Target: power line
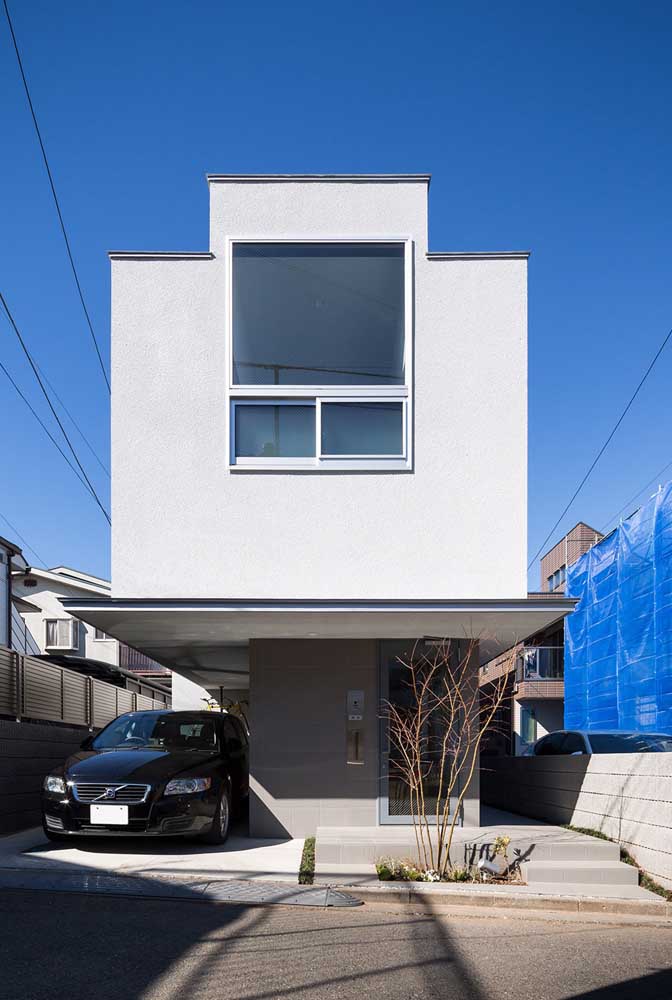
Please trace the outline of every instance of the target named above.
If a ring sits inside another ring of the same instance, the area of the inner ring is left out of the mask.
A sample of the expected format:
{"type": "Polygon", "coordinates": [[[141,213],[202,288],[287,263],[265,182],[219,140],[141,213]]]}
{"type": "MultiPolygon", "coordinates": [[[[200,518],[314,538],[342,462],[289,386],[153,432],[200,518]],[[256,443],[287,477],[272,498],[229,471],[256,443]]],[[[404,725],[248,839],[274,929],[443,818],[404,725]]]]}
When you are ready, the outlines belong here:
{"type": "Polygon", "coordinates": [[[66,248],[67,253],[79,297],[105,382],[109,394],[111,389],[91,319],[85,301],[80,281],[71,248],[47,155],[34,108],[8,6],[7,0],[3,0],[4,8],[21,76],[29,107],[41,151],[66,248]]]}
{"type": "Polygon", "coordinates": [[[623,505],[619,511],[605,522],[604,527],[601,529],[603,533],[610,524],[621,516],[621,514],[629,508],[640,495],[648,489],[655,483],[660,483],[660,478],[672,465],[672,461],[670,461],[650,480],[641,488],[623,505]]]}
{"type": "Polygon", "coordinates": [[[0,512],[0,517],[10,528],[14,536],[22,542],[24,548],[30,551],[37,557],[38,561],[44,568],[47,565],[45,561],[18,531],[5,515],[0,512]]]}
{"type": "Polygon", "coordinates": [[[3,307],[25,355],[29,362],[43,394],[75,461],[85,480],[96,502],[111,526],[111,520],[110,516],[96,492],[59,417],[44,384],[30,352],[27,347],[10,311],[3,294],[0,291],[0,303],[3,307]]]}
{"type": "Polygon", "coordinates": [[[39,415],[2,362],[0,362],[0,369],[5,375],[28,408],[79,480],[88,492],[92,493],[81,474],[61,447],[59,443],[39,415]]]}
{"type": "Polygon", "coordinates": [[[109,470],[104,463],[61,398],[39,364],[35,363],[46,384],[50,389],[53,395],[79,434],[83,441],[106,475],[109,480],[111,478],[109,470]]]}
{"type": "Polygon", "coordinates": [[[528,566],[529,571],[570,508],[584,486],[601,457],[607,448],[644,384],[672,335],[672,329],[670,329],[661,344],[643,376],[604,443],[569,501],[553,526],[539,547],[528,566]]]}

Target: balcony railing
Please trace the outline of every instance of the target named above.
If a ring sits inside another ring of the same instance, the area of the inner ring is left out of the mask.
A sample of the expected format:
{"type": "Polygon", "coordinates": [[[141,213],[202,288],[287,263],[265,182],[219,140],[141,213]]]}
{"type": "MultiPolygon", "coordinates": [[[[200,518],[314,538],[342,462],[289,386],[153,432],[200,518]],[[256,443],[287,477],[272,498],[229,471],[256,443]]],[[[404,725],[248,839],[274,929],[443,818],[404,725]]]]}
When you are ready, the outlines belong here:
{"type": "Polygon", "coordinates": [[[170,671],[165,667],[144,654],[130,647],[123,643],[119,643],[119,666],[124,669],[134,672],[147,672],[155,674],[162,674],[169,675],[170,671]]]}
{"type": "Polygon", "coordinates": [[[564,646],[550,647],[525,646],[519,653],[516,668],[516,682],[520,684],[527,681],[562,681],[564,677],[564,646]]]}

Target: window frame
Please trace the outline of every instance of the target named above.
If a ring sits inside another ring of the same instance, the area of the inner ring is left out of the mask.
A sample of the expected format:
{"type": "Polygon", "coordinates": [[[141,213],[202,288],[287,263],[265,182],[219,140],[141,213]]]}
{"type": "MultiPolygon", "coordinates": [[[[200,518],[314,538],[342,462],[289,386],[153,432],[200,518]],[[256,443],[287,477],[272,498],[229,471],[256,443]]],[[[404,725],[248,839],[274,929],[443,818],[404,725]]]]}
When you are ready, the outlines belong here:
{"type": "Polygon", "coordinates": [[[228,467],[230,472],[269,471],[412,471],[413,360],[414,350],[413,322],[414,310],[413,287],[413,242],[412,237],[368,234],[355,236],[342,235],[334,236],[297,235],[231,236],[226,239],[226,331],[227,349],[226,353],[228,405],[227,412],[228,467]],[[233,380],[233,248],[239,243],[302,244],[356,243],[361,244],[402,244],[404,249],[404,369],[405,381],[403,385],[253,385],[235,384],[233,380]],[[402,452],[397,456],[379,455],[330,456],[321,454],[321,406],[323,402],[356,403],[367,402],[400,402],[402,406],[402,452]],[[298,458],[235,456],[235,406],[246,403],[314,405],[316,410],[316,440],[315,456],[298,458]]]}
{"type": "Polygon", "coordinates": [[[78,649],[80,636],[79,629],[79,620],[72,617],[68,618],[47,618],[44,620],[45,628],[45,649],[52,650],[69,650],[78,649]],[[59,630],[58,626],[60,622],[65,622],[69,623],[69,642],[64,644],[60,643],[49,643],[49,624],[54,623],[56,627],[56,637],[57,639],[59,630]]]}

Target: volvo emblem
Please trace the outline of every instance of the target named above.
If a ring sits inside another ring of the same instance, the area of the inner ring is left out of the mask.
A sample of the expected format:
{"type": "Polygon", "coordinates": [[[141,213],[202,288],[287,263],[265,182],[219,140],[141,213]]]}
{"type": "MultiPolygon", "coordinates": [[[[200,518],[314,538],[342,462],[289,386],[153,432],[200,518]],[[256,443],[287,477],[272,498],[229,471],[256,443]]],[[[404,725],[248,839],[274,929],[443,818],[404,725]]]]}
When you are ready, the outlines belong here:
{"type": "Polygon", "coordinates": [[[114,787],[105,787],[104,797],[107,799],[115,799],[116,791],[114,787]]]}

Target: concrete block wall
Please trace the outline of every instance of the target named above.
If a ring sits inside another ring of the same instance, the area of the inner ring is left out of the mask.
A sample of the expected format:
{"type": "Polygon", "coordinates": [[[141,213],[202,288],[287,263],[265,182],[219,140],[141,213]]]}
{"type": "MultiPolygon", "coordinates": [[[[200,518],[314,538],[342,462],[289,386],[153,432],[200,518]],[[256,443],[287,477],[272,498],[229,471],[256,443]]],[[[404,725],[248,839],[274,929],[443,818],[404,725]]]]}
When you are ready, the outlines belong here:
{"type": "Polygon", "coordinates": [[[566,756],[531,758],[484,758],[481,763],[481,791],[483,803],[553,823],[566,824],[600,831],[624,846],[643,868],[668,888],[672,888],[672,753],[644,753],[640,754],[597,754],[590,756],[566,756]]]}
{"type": "Polygon", "coordinates": [[[78,749],[89,730],[56,725],[0,720],[0,835],[41,824],[40,793],[43,777],[78,749]]]}

